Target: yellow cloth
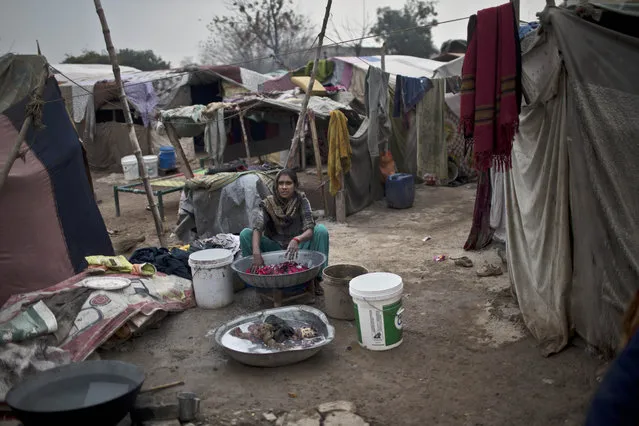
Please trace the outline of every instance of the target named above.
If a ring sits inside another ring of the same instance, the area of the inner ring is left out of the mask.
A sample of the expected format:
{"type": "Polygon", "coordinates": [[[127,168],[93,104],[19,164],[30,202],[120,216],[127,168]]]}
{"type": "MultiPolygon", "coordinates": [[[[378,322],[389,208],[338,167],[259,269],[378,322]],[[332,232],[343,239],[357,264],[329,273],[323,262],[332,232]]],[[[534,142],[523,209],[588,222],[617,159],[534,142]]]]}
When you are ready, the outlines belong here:
{"type": "Polygon", "coordinates": [[[340,110],[333,110],[330,114],[330,118],[328,132],[329,147],[328,158],[328,173],[330,181],[329,191],[334,196],[341,188],[340,173],[347,173],[351,167],[351,156],[352,152],[347,124],[347,118],[340,110]]]}
{"type": "Polygon", "coordinates": [[[100,273],[127,273],[142,276],[153,276],[157,272],[155,266],[149,263],[139,264],[132,264],[123,256],[110,256],[96,255],[94,256],[86,256],[85,259],[88,264],[88,272],[93,274],[100,273]]]}

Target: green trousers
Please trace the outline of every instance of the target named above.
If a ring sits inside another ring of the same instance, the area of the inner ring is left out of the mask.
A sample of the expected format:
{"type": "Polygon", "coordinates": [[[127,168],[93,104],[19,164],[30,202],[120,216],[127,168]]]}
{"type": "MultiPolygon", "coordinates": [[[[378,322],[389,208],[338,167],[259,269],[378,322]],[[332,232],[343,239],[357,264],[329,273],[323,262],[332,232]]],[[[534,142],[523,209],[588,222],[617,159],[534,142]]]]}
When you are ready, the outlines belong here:
{"type": "MultiPolygon", "coordinates": [[[[327,265],[329,253],[329,236],[327,228],[323,225],[319,224],[314,227],[314,230],[312,240],[301,243],[299,247],[302,250],[309,250],[321,252],[326,256],[327,261],[320,270],[319,276],[320,278],[323,270],[327,265]]],[[[252,241],[253,230],[246,228],[240,234],[240,246],[243,257],[250,256],[253,254],[252,241]]],[[[261,236],[260,249],[262,253],[282,250],[279,244],[267,237],[261,236]]]]}

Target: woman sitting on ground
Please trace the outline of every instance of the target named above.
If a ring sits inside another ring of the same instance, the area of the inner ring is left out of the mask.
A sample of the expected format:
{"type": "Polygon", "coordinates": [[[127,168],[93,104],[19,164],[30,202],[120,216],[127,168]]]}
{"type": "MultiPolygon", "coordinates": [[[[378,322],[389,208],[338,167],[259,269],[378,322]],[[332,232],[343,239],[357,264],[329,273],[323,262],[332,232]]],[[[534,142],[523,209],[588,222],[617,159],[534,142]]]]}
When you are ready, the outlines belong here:
{"type": "MultiPolygon", "coordinates": [[[[326,227],[320,224],[315,224],[310,203],[304,193],[299,191],[299,183],[296,172],[289,169],[283,169],[277,174],[274,185],[273,194],[266,197],[261,203],[254,222],[253,229],[244,229],[240,235],[240,245],[243,256],[253,256],[253,269],[264,265],[262,253],[282,250],[286,250],[290,257],[295,257],[300,249],[317,251],[325,254],[328,260],[329,250],[329,236],[326,227]]],[[[320,280],[322,270],[326,267],[326,262],[320,271],[320,280]]]]}

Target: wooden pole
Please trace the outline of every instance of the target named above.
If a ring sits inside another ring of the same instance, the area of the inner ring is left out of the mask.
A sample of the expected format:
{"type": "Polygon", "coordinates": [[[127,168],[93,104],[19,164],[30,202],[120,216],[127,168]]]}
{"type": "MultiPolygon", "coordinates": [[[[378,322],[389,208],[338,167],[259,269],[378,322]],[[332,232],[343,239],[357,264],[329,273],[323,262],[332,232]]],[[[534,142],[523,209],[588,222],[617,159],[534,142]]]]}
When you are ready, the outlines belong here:
{"type": "MultiPolygon", "coordinates": [[[[22,125],[16,141],[0,173],[0,194],[12,167],[19,154],[22,145],[33,122],[34,116],[33,116],[36,111],[29,111],[28,104],[27,109],[26,118],[22,125]]],[[[33,101],[37,101],[41,99],[49,75],[48,62],[42,57],[44,64],[44,71],[41,79],[35,89],[33,101]]]]}
{"type": "Polygon", "coordinates": [[[381,68],[384,73],[386,70],[386,56],[387,46],[385,41],[382,46],[381,57],[381,68]]]}
{"type": "Polygon", "coordinates": [[[244,115],[244,111],[240,111],[239,118],[240,123],[241,127],[243,144],[244,144],[246,155],[247,166],[251,166],[251,157],[248,138],[245,126],[244,115]]]}
{"type": "Polygon", "coordinates": [[[346,208],[344,192],[344,173],[340,171],[339,181],[340,179],[340,189],[335,196],[336,214],[336,219],[338,223],[346,223],[346,208]]]}
{"type": "Polygon", "coordinates": [[[328,214],[328,203],[326,195],[326,190],[324,186],[321,156],[320,152],[317,128],[314,113],[311,111],[308,112],[309,123],[309,127],[310,127],[313,145],[315,162],[320,186],[321,194],[325,215],[326,217],[328,214]]]}
{"type": "Polygon", "coordinates": [[[303,131],[300,136],[300,160],[301,168],[302,170],[306,170],[307,166],[306,159],[306,135],[307,135],[305,127],[303,127],[303,131]]]}
{"type": "Polygon", "coordinates": [[[515,19],[518,27],[519,27],[520,17],[520,0],[511,0],[512,5],[513,3],[515,14],[515,19]]]}
{"type": "Polygon", "coordinates": [[[96,11],[100,21],[107,49],[111,62],[116,83],[119,89],[119,99],[123,108],[124,116],[129,132],[129,138],[136,158],[138,163],[139,172],[142,179],[147,197],[148,203],[154,219],[156,231],[161,247],[166,246],[163,230],[163,226],[158,207],[155,202],[151,186],[146,169],[144,165],[143,158],[138,139],[136,135],[130,110],[121,77],[120,69],[111,36],[110,31],[101,2],[101,0],[94,0],[96,11]]]}
{"type": "Polygon", "coordinates": [[[184,165],[184,170],[182,171],[187,178],[189,179],[193,178],[194,174],[187,158],[181,145],[179,136],[176,130],[173,125],[169,122],[165,122],[164,125],[169,139],[179,157],[184,165]]]}
{"type": "Polygon", "coordinates": [[[311,74],[308,87],[303,100],[295,131],[289,152],[287,157],[286,166],[290,168],[292,165],[292,161],[295,157],[300,137],[305,119],[309,101],[315,80],[320,56],[324,38],[332,4],[332,0],[328,0],[322,25],[321,31],[319,35],[318,45],[316,52],[313,68],[311,74]]]}

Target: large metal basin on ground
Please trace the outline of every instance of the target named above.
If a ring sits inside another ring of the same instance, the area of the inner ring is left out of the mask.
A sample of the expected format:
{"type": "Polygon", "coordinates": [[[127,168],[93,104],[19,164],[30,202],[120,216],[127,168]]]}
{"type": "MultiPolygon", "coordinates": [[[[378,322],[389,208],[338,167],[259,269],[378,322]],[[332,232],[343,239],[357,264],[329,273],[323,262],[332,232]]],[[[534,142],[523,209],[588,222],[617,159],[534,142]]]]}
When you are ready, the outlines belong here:
{"type": "Polygon", "coordinates": [[[299,305],[265,310],[238,317],[222,325],[215,330],[214,337],[216,342],[230,357],[243,364],[260,367],[276,367],[300,362],[311,357],[319,352],[321,348],[331,343],[335,335],[334,327],[328,321],[324,313],[312,307],[299,305]],[[311,325],[322,337],[310,347],[299,347],[284,349],[269,348],[264,345],[257,347],[249,342],[242,342],[228,338],[228,333],[236,327],[257,322],[262,322],[270,315],[275,315],[288,322],[311,325]]]}
{"type": "MultiPolygon", "coordinates": [[[[232,264],[232,268],[245,283],[254,287],[276,289],[293,287],[310,281],[318,275],[321,267],[327,260],[325,255],[319,252],[307,250],[300,250],[297,257],[296,262],[307,266],[309,270],[297,273],[285,275],[259,275],[245,272],[252,266],[252,256],[244,257],[237,260],[232,264]]],[[[273,252],[263,253],[262,256],[266,265],[275,265],[287,261],[285,250],[273,252]]]]}

